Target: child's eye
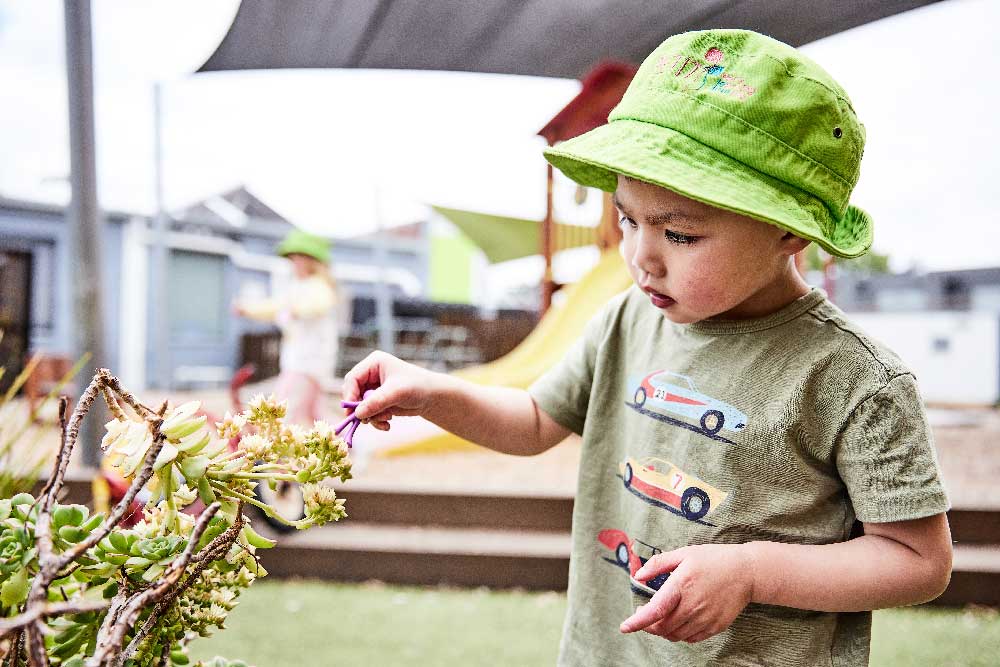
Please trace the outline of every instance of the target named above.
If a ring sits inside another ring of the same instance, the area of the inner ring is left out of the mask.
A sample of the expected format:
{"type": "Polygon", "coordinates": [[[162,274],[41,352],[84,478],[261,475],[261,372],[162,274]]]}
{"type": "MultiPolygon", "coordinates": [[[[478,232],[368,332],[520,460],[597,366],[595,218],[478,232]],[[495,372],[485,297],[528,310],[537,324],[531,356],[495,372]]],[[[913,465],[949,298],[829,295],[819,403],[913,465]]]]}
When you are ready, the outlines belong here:
{"type": "Polygon", "coordinates": [[[630,228],[635,229],[637,228],[637,223],[633,220],[625,216],[621,216],[619,220],[619,225],[623,227],[627,224],[630,228]]]}
{"type": "Polygon", "coordinates": [[[688,245],[693,244],[697,241],[699,237],[686,235],[668,230],[665,230],[665,238],[672,243],[679,244],[686,244],[688,245]]]}

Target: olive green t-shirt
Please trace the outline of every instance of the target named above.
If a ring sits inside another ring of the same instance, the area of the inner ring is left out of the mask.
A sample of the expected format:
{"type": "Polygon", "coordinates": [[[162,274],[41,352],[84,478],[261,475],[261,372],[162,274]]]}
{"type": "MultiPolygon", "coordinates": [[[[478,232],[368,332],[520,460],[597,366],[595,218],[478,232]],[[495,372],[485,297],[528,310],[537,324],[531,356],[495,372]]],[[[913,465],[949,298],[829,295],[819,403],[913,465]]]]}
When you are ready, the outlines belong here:
{"type": "Polygon", "coordinates": [[[816,289],[773,314],[757,319],[674,324],[664,317],[635,286],[612,300],[592,322],[566,357],[528,390],[539,406],[556,421],[584,437],[574,514],[568,609],[558,664],[576,667],[591,665],[865,665],[869,654],[871,613],[827,613],[751,603],[725,632],[696,644],[674,643],[647,633],[620,634],[618,625],[652,594],[630,577],[651,555],[692,544],[764,541],[821,545],[849,540],[858,521],[876,523],[921,518],[948,510],[929,429],[914,377],[894,354],[865,335],[816,289]]]}

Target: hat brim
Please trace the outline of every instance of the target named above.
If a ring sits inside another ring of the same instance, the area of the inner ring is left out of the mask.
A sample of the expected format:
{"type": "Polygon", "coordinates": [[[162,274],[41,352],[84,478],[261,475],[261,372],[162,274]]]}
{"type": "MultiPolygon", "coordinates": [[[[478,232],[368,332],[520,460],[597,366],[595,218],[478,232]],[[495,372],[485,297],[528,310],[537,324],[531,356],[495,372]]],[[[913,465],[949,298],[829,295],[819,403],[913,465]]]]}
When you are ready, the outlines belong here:
{"type": "Polygon", "coordinates": [[[735,212],[775,225],[801,237],[815,242],[833,255],[850,258],[865,254],[872,244],[873,232],[870,216],[860,208],[850,205],[839,219],[816,197],[756,170],[681,133],[658,125],[635,120],[619,119],[545,150],[546,159],[577,183],[610,192],[616,190],[618,174],[654,184],[715,207],[735,212]]]}

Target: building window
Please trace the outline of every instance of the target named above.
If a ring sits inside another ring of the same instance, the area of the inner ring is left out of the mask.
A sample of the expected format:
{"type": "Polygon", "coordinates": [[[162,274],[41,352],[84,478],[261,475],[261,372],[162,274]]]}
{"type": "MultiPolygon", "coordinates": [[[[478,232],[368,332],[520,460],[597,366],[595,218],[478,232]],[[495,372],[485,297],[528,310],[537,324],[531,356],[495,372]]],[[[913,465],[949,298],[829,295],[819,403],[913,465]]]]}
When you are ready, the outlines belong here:
{"type": "Polygon", "coordinates": [[[226,259],[219,255],[177,250],[171,250],[169,266],[168,312],[172,339],[184,341],[219,341],[224,337],[227,313],[225,282],[226,259]]]}
{"type": "Polygon", "coordinates": [[[970,305],[970,292],[967,284],[959,278],[951,277],[945,279],[942,286],[943,302],[944,309],[968,309],[970,305]]]}

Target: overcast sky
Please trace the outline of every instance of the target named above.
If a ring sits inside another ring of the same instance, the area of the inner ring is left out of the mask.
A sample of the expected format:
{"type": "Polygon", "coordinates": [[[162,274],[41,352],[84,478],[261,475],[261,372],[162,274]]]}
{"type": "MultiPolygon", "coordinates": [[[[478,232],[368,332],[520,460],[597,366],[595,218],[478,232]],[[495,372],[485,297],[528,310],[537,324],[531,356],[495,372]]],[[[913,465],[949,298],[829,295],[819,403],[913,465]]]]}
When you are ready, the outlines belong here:
{"type": "MultiPolygon", "coordinates": [[[[242,182],[293,222],[340,237],[373,228],[377,214],[388,224],[420,218],[426,202],[526,217],[541,217],[544,207],[543,140],[534,133],[578,92],[579,83],[568,80],[456,73],[349,70],[190,74],[212,51],[231,22],[236,0],[93,0],[99,195],[106,208],[145,212],[154,206],[152,82],[164,81],[165,194],[174,209],[242,182]]],[[[994,77],[1000,66],[995,27],[1000,24],[1000,3],[989,0],[948,0],[807,45],[804,49],[846,87],[869,134],[855,203],[871,211],[876,223],[876,249],[891,254],[894,268],[959,268],[1000,265],[1000,220],[993,197],[1000,168],[1000,124],[994,119],[1000,96],[994,77]]],[[[0,0],[0,73],[5,99],[0,108],[0,193],[10,197],[65,202],[68,161],[61,0],[0,0]]],[[[563,219],[580,220],[596,215],[596,196],[584,208],[575,207],[565,186],[558,202],[563,219]]]]}

